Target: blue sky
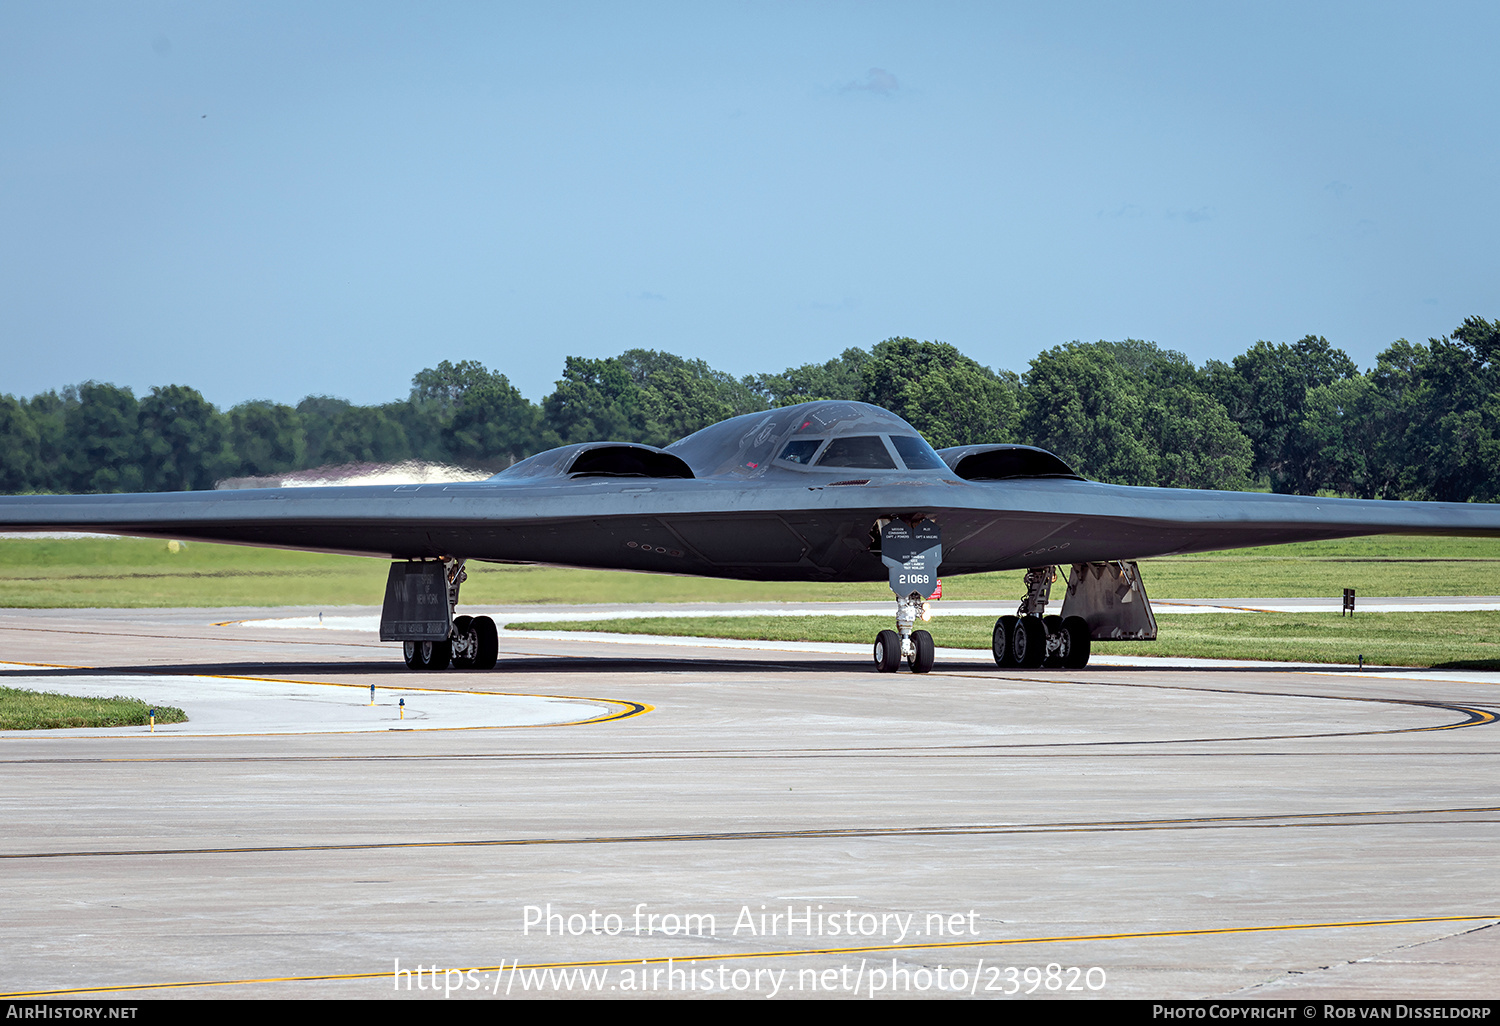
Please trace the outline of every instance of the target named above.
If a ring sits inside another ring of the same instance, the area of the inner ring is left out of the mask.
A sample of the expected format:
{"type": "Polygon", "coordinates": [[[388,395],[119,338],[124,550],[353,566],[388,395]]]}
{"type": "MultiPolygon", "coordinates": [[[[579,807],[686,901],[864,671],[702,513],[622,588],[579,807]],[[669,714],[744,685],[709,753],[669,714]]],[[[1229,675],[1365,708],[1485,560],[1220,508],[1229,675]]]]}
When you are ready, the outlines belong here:
{"type": "Polygon", "coordinates": [[[476,359],[503,372],[533,400],[550,391],[567,355],[608,356],[636,346],[671,351],[740,375],[821,360],[898,334],[947,341],[986,365],[1023,372],[1037,351],[1072,340],[1144,338],[1202,360],[1231,357],[1256,342],[1322,334],[1366,367],[1391,340],[1445,334],[1469,315],[1500,317],[1495,241],[1500,235],[1500,78],[1492,61],[1500,4],[666,3],[0,3],[0,391],[24,396],[92,378],[134,387],[189,383],[218,405],[328,393],[371,404],[405,396],[414,372],[443,360],[476,359]]]}

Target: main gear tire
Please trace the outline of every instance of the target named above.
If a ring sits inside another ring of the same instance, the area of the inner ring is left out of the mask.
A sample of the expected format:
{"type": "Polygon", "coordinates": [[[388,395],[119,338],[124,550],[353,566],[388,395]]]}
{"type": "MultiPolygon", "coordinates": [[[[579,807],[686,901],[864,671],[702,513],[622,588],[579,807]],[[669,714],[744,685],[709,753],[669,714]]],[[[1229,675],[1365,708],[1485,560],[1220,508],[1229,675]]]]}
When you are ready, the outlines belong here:
{"type": "Polygon", "coordinates": [[[1046,630],[1039,617],[1032,616],[1017,617],[1017,624],[1011,635],[1011,643],[1012,655],[1017,666],[1030,669],[1040,668],[1046,656],[1046,630]]]}
{"type": "Polygon", "coordinates": [[[477,646],[473,664],[476,669],[487,670],[495,668],[498,658],[498,629],[493,619],[487,616],[478,616],[472,621],[471,628],[477,635],[477,646]]]}
{"type": "Polygon", "coordinates": [[[1017,665],[1014,658],[1011,640],[1018,617],[1006,615],[997,619],[992,636],[992,653],[997,666],[1004,668],[1009,668],[1017,665]]]}
{"type": "Polygon", "coordinates": [[[1085,618],[1070,615],[1063,623],[1063,629],[1068,635],[1067,649],[1062,664],[1065,669],[1081,669],[1087,666],[1091,652],[1091,631],[1085,618]]]}

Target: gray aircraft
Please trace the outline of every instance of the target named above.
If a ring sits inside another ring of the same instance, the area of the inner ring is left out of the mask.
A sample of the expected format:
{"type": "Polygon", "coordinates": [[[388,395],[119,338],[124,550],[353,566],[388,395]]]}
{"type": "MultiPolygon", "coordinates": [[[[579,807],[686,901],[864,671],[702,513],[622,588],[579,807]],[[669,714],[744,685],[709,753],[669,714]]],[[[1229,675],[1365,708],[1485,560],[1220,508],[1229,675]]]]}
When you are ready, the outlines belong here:
{"type": "Polygon", "coordinates": [[[392,559],[379,635],[400,643],[412,669],[493,668],[499,637],[492,619],[456,614],[467,559],[773,581],[888,581],[896,597],[896,629],[879,632],[872,651],[877,670],[927,672],[934,662],[933,638],[915,625],[926,618],[938,576],[1025,569],[1026,593],[1016,614],[997,620],[992,651],[999,666],[1085,666],[1093,641],[1154,639],[1157,627],[1135,561],[1161,555],[1376,534],[1500,535],[1500,505],[1360,500],[1117,486],[1085,481],[1053,454],[1029,446],[985,443],[934,451],[909,424],[886,410],[861,403],[822,401],[735,417],[660,449],[635,443],[586,442],[539,453],[484,481],[470,483],[0,498],[0,529],[90,531],[358,554],[392,559]],[[1070,568],[1060,615],[1045,613],[1059,565],[1070,568]]]}

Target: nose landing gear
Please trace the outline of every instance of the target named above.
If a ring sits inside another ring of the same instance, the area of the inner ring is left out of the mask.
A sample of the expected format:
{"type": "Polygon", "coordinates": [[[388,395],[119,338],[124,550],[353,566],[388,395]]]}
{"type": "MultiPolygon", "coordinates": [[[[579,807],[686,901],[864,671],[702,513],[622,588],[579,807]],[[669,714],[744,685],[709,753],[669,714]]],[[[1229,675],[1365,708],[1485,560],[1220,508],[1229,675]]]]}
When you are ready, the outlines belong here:
{"type": "Polygon", "coordinates": [[[937,569],[941,561],[941,532],[937,523],[918,517],[911,522],[894,519],[879,522],[880,554],[889,571],[889,581],[897,602],[896,631],[885,630],[878,633],[873,649],[874,665],[877,672],[895,672],[904,660],[913,673],[928,673],[932,668],[935,657],[935,642],[927,630],[912,630],[917,619],[929,620],[926,602],[938,588],[937,569]]]}
{"type": "Polygon", "coordinates": [[[927,619],[926,605],[921,595],[915,592],[897,599],[897,631],[883,630],[877,636],[873,651],[875,669],[879,672],[896,672],[904,659],[913,673],[926,673],[931,670],[935,657],[935,644],[930,633],[925,630],[912,630],[917,618],[927,619]]]}

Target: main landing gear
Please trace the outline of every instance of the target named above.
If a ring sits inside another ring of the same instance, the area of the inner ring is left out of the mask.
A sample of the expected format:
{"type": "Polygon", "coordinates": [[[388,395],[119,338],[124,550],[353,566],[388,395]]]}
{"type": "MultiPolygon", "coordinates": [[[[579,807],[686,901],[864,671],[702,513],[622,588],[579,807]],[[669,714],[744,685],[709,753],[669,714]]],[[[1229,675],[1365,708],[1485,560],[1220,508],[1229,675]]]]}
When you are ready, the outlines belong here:
{"type": "Polygon", "coordinates": [[[992,637],[992,652],[997,666],[1028,668],[1055,667],[1078,669],[1087,666],[1091,647],[1091,634],[1087,621],[1079,616],[1044,615],[1051,587],[1056,578],[1056,567],[1030,569],[1024,578],[1028,591],[1015,616],[1002,616],[996,622],[992,637]]]}
{"type": "Polygon", "coordinates": [[[403,654],[408,669],[433,671],[446,669],[450,664],[457,669],[493,669],[498,660],[498,629],[493,619],[487,616],[458,616],[453,619],[450,638],[440,641],[403,641],[403,654]]]}
{"type": "Polygon", "coordinates": [[[381,625],[381,640],[401,640],[405,664],[412,670],[438,671],[451,666],[461,669],[491,669],[497,664],[499,647],[497,626],[489,616],[454,616],[461,584],[467,579],[464,560],[412,561],[392,564],[381,625]]]}
{"type": "Polygon", "coordinates": [[[1015,616],[1001,616],[996,622],[992,638],[992,652],[998,667],[1081,669],[1088,664],[1093,641],[1155,640],[1158,629],[1135,561],[1072,564],[1061,616],[1045,614],[1051,588],[1057,577],[1057,568],[1052,566],[1028,569],[1024,580],[1028,591],[1015,616]]]}
{"type": "Polygon", "coordinates": [[[913,673],[928,673],[934,664],[935,645],[930,633],[924,630],[913,630],[914,623],[919,616],[925,621],[928,617],[925,601],[920,594],[914,592],[903,598],[897,597],[897,631],[883,630],[876,637],[873,652],[875,669],[879,672],[896,672],[904,659],[913,673]]]}

